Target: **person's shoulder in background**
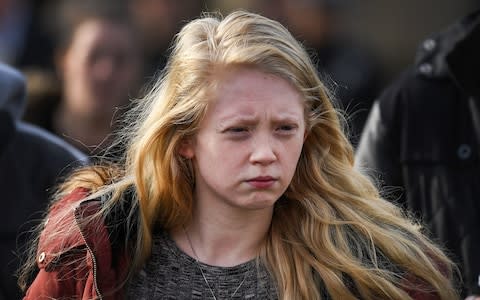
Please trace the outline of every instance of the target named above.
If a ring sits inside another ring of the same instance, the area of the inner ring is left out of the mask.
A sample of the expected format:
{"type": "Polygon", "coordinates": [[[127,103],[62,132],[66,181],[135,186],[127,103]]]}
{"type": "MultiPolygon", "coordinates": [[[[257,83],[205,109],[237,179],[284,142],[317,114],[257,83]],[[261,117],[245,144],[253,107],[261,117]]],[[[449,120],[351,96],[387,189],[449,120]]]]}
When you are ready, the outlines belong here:
{"type": "Polygon", "coordinates": [[[60,138],[42,129],[22,121],[25,99],[25,81],[23,75],[16,70],[4,64],[0,64],[0,184],[2,204],[0,217],[2,221],[0,228],[0,295],[4,295],[8,299],[20,299],[20,292],[16,284],[15,272],[23,258],[25,247],[31,237],[31,231],[37,225],[49,202],[55,187],[63,177],[76,167],[88,162],[87,156],[68,144],[60,138]]]}

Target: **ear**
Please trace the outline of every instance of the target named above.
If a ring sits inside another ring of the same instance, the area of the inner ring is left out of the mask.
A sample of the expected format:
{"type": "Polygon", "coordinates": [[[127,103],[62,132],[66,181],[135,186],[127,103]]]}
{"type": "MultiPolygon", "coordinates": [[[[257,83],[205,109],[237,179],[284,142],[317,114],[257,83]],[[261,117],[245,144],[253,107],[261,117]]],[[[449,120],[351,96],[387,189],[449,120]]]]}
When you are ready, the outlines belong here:
{"type": "Polygon", "coordinates": [[[181,142],[178,149],[178,153],[183,157],[187,159],[192,159],[194,156],[194,150],[193,143],[192,139],[188,138],[186,138],[181,141],[181,142]]]}

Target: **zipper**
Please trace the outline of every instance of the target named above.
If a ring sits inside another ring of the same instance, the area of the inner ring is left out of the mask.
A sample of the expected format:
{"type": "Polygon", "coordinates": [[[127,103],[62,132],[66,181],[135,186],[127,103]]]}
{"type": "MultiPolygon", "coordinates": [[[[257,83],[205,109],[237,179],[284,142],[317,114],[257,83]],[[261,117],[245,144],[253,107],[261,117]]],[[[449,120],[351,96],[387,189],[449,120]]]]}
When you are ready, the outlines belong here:
{"type": "Polygon", "coordinates": [[[93,282],[96,293],[97,293],[98,299],[102,300],[104,298],[103,297],[98,286],[97,277],[97,263],[96,258],[91,248],[88,244],[86,239],[79,222],[78,215],[78,207],[77,207],[74,214],[75,216],[75,221],[83,240],[84,240],[87,250],[90,254],[92,258],[93,266],[93,278],[94,282],[93,282]]]}

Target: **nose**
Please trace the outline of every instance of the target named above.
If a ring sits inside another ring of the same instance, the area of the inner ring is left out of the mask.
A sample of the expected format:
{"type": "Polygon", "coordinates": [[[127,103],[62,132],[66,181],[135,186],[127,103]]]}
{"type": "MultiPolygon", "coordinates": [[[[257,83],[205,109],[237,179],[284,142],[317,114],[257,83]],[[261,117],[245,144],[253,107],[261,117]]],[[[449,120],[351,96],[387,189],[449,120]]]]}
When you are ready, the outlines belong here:
{"type": "Polygon", "coordinates": [[[250,162],[254,164],[258,164],[265,165],[269,164],[277,160],[277,156],[276,152],[274,148],[275,148],[273,141],[268,137],[258,137],[253,140],[252,146],[252,150],[250,156],[250,162]]]}

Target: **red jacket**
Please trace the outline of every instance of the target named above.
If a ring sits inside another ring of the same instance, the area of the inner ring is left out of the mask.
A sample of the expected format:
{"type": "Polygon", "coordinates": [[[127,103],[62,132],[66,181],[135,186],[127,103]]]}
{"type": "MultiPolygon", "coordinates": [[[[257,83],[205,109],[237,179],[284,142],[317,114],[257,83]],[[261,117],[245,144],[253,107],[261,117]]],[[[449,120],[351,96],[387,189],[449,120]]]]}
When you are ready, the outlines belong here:
{"type": "Polygon", "coordinates": [[[87,217],[99,211],[101,204],[99,200],[82,200],[90,193],[85,189],[77,189],[52,207],[45,223],[45,227],[40,237],[37,254],[37,261],[40,271],[23,299],[60,299],[65,298],[72,299],[124,299],[124,289],[117,289],[123,281],[127,272],[126,256],[122,255],[117,266],[112,266],[112,249],[107,229],[104,223],[97,219],[84,223],[87,217]],[[73,233],[65,237],[58,237],[47,242],[45,236],[49,233],[55,232],[59,225],[74,228],[73,233]],[[66,217],[59,224],[58,220],[66,212],[66,217]],[[70,261],[79,261],[73,265],[70,265],[70,261]],[[65,259],[68,259],[69,264],[65,264],[65,259]],[[80,264],[83,260],[87,264],[80,264]]]}

